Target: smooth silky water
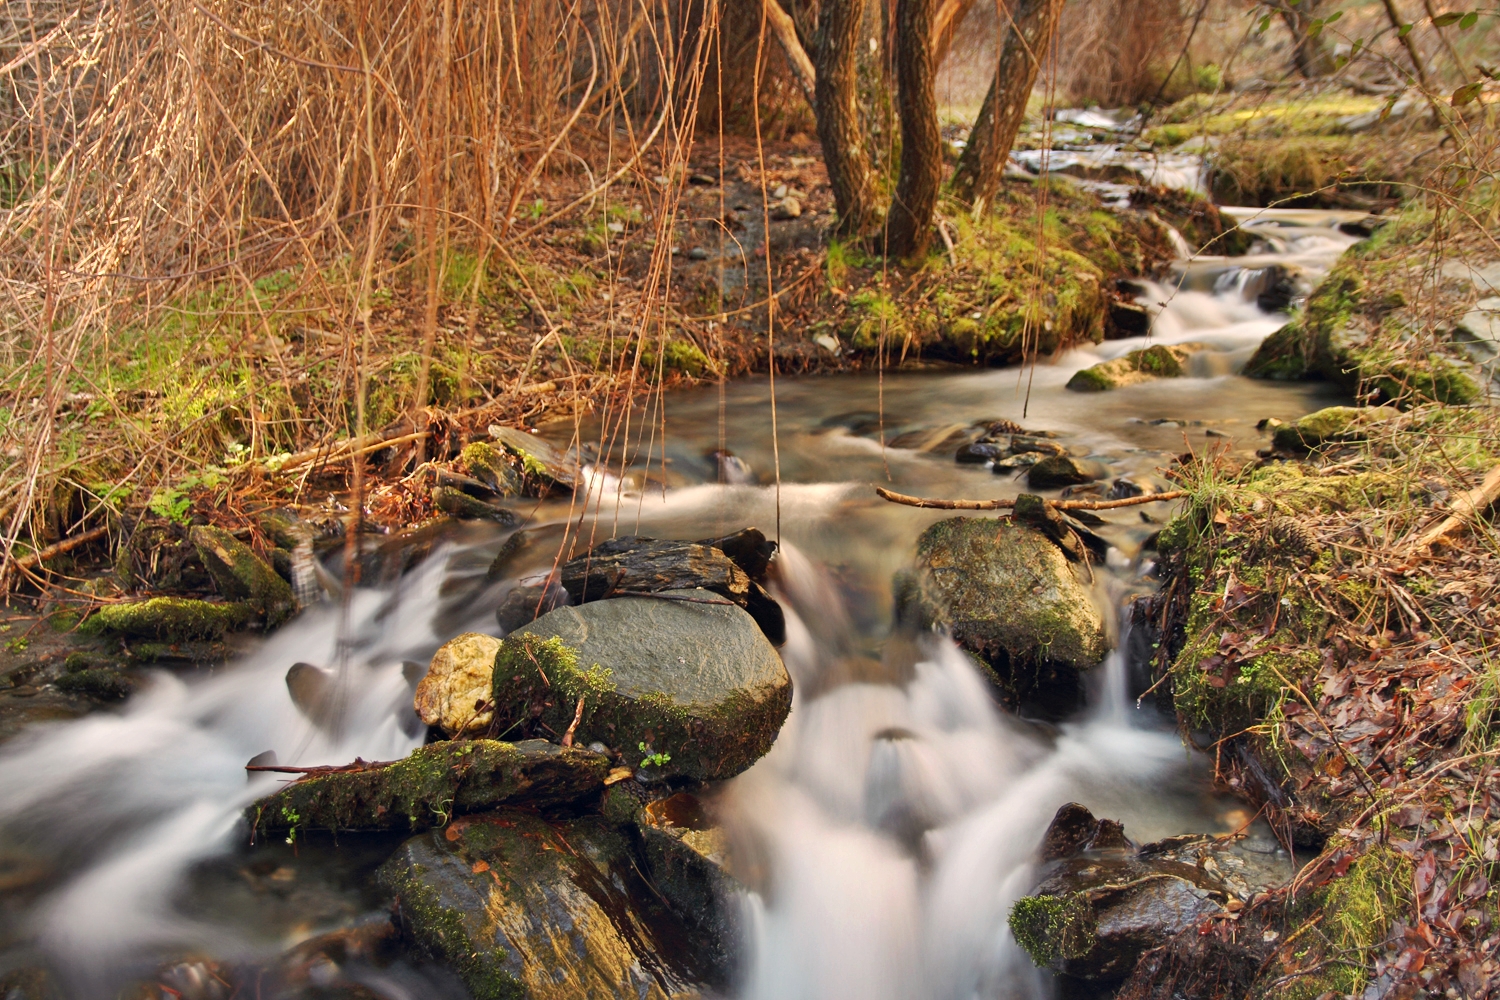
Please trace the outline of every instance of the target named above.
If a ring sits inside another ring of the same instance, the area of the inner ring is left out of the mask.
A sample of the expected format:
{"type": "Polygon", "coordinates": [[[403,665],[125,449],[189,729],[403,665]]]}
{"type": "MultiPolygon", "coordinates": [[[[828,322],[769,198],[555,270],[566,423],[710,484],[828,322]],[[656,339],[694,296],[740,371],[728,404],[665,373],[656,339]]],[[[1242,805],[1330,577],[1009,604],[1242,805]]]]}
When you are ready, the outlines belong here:
{"type": "MultiPolygon", "coordinates": [[[[784,658],[797,686],[793,711],[770,755],[725,787],[717,801],[749,891],[740,995],[758,1000],[898,1000],[1044,996],[1048,985],[1007,936],[1009,904],[1030,886],[1032,854],[1053,811],[1071,799],[1123,822],[1134,840],[1240,828],[1249,818],[1239,803],[1212,794],[1203,761],[1187,751],[1165,715],[1129,699],[1126,658],[1117,650],[1095,674],[1090,709],[1055,727],[1006,717],[967,658],[944,638],[892,639],[891,576],[911,559],[918,534],[943,514],[880,501],[873,486],[932,497],[994,498],[1021,493],[1023,482],[953,461],[952,449],[922,450],[950,428],[1006,417],[1108,461],[1116,475],[1156,477],[1175,455],[1230,439],[1239,449],[1258,446],[1257,420],[1295,417],[1336,400],[1325,387],[1252,381],[1232,374],[1284,317],[1259,311],[1253,300],[1268,266],[1293,263],[1315,278],[1354,240],[1338,231],[1339,212],[1267,212],[1247,222],[1266,238],[1264,254],[1181,262],[1170,281],[1142,285],[1141,301],[1156,314],[1152,342],[1207,344],[1188,377],[1091,395],[1062,388],[1075,370],[1143,345],[1144,339],[1107,342],[1022,370],[947,371],[778,380],[774,450],[766,379],[671,394],[610,443],[597,425],[543,429],[560,444],[580,443],[591,472],[587,497],[528,508],[530,538],[498,583],[484,578],[505,534],[471,525],[452,531],[426,560],[387,589],[359,588],[345,604],[315,607],[212,676],[185,679],[164,672],[121,708],[70,722],[38,725],[0,749],[0,970],[45,962],[78,997],[113,996],[124,981],[194,955],[233,962],[270,961],[301,939],[355,922],[387,905],[370,886],[370,874],[400,838],[366,836],[247,847],[242,811],[282,779],[243,770],[250,757],[274,749],[282,763],[327,764],[399,758],[421,742],[406,663],[425,663],[443,641],[465,630],[495,631],[493,608],[514,579],[547,571],[558,551],[624,533],[697,540],[755,524],[780,541],[774,588],[789,612],[784,658]],[[313,726],[292,703],[283,677],[297,660],[338,668],[341,721],[332,733],[313,726]]],[[[1111,557],[1095,570],[1095,598],[1108,610],[1154,587],[1142,546],[1168,512],[1151,505],[1104,513],[1111,557]]],[[[395,998],[463,996],[451,974],[402,965],[343,970],[378,995],[395,998]]]]}

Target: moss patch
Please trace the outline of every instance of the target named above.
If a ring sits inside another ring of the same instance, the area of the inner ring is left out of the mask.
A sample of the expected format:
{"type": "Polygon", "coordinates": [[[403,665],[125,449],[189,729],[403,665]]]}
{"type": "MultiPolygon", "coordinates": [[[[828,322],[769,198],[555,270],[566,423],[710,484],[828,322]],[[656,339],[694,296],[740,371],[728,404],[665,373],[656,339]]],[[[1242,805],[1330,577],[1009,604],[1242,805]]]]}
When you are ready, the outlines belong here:
{"type": "Polygon", "coordinates": [[[140,602],[115,604],[102,607],[83,626],[84,630],[125,637],[182,641],[221,637],[224,633],[246,627],[255,617],[253,610],[242,603],[223,604],[185,598],[159,597],[140,602]]]}

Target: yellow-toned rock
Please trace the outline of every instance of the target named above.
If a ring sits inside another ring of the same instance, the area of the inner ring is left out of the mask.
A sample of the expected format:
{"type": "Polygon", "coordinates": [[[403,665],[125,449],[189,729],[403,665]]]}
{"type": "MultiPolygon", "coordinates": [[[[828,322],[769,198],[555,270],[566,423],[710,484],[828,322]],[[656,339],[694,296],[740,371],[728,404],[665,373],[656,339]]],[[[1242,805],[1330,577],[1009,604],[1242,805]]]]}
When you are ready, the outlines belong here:
{"type": "Polygon", "coordinates": [[[479,633],[466,633],[449,641],[436,652],[426,675],[417,686],[414,698],[414,707],[424,724],[440,726],[449,736],[484,731],[493,722],[492,679],[495,657],[500,644],[500,639],[479,633]]]}

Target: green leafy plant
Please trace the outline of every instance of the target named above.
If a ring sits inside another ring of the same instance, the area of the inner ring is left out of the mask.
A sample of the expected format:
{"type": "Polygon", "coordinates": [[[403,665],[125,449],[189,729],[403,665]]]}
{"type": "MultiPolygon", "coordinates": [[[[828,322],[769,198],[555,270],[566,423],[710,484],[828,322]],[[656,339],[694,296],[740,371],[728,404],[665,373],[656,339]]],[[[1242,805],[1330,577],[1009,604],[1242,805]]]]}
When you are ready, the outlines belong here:
{"type": "Polygon", "coordinates": [[[665,752],[654,752],[645,742],[639,742],[638,751],[645,755],[641,763],[641,767],[652,766],[661,767],[670,762],[671,758],[670,754],[665,752]]]}

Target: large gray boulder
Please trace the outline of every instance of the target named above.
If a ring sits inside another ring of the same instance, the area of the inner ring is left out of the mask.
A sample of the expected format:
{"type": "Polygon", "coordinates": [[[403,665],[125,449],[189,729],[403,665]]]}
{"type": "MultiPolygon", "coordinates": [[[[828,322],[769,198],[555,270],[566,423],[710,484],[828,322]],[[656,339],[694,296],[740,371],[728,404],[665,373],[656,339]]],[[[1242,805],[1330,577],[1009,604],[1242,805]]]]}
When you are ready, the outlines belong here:
{"type": "Polygon", "coordinates": [[[939,521],[921,535],[913,568],[897,577],[896,588],[898,622],[917,629],[945,628],[959,644],[989,664],[1011,701],[1060,700],[1056,711],[1065,715],[1077,693],[1079,672],[1093,668],[1103,660],[1108,647],[1103,617],[1073,566],[1055,543],[1040,531],[1011,519],[961,518],[939,521]]]}
{"type": "Polygon", "coordinates": [[[398,898],[399,918],[410,937],[435,957],[456,969],[476,1000],[661,1000],[698,996],[703,985],[723,986],[724,974],[703,959],[699,940],[646,882],[629,836],[597,816],[553,824],[527,812],[503,810],[458,821],[406,842],[380,870],[379,879],[398,898]]]}
{"type": "Polygon", "coordinates": [[[727,599],[706,589],[665,591],[648,597],[623,597],[554,610],[507,636],[497,654],[494,675],[495,725],[571,735],[576,744],[603,742],[648,776],[681,775],[699,780],[724,779],[741,772],[769,750],[791,706],[792,682],[778,654],[749,615],[727,599]]]}

